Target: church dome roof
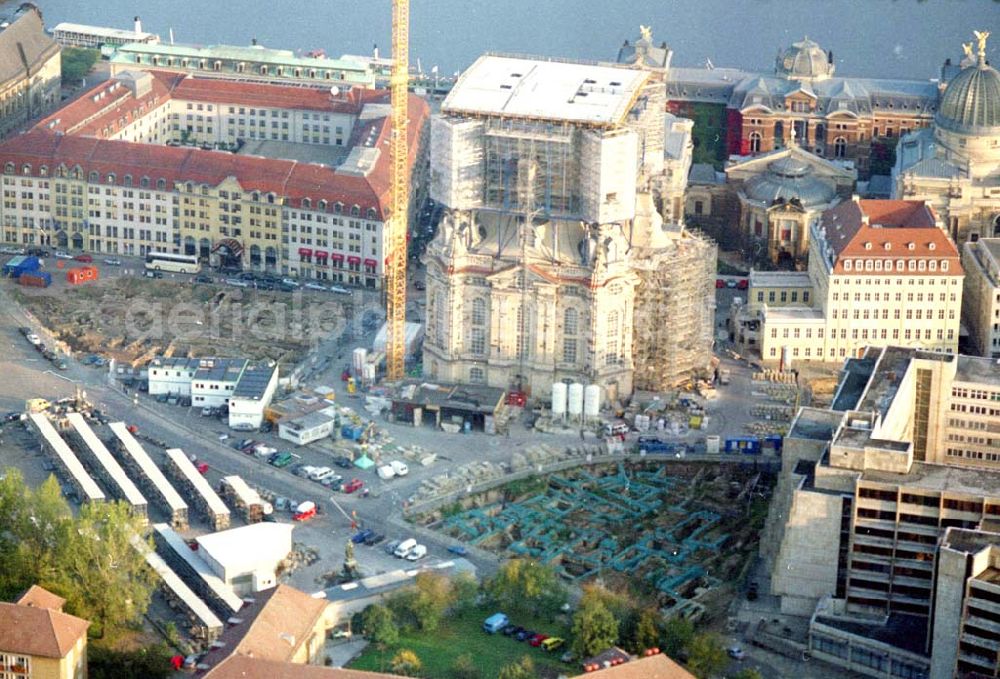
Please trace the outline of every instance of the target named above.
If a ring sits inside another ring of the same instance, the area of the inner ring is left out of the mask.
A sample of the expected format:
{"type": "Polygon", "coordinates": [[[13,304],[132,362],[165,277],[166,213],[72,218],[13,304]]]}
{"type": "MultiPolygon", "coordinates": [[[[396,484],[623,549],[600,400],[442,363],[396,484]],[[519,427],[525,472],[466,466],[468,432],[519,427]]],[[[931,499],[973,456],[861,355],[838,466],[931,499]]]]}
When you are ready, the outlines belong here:
{"type": "Polygon", "coordinates": [[[776,74],[789,79],[824,79],[832,76],[835,69],[831,56],[816,43],[805,37],[802,41],[794,43],[788,48],[778,55],[776,62],[776,74]]]}
{"type": "Polygon", "coordinates": [[[965,68],[948,83],[943,95],[936,117],[936,124],[943,129],[961,134],[974,135],[989,135],[1000,134],[1000,72],[988,65],[982,56],[977,62],[965,68]]]}
{"type": "Polygon", "coordinates": [[[795,198],[805,209],[829,203],[836,195],[835,187],[814,176],[808,163],[789,155],[769,163],[767,172],[753,177],[747,181],[745,190],[748,197],[769,206],[777,202],[789,202],[795,198]]]}

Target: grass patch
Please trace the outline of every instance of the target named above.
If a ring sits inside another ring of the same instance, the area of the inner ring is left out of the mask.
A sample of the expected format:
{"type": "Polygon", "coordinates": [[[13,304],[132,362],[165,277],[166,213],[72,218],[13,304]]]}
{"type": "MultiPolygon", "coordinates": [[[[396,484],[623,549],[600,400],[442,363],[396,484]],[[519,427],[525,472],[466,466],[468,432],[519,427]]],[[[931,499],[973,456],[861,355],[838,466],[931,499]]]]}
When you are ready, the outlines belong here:
{"type": "MultiPolygon", "coordinates": [[[[434,633],[425,633],[418,630],[401,630],[398,643],[382,652],[371,645],[348,666],[353,669],[372,671],[387,671],[391,659],[399,649],[408,649],[414,652],[422,662],[420,676],[429,679],[450,679],[456,658],[464,654],[471,654],[482,679],[496,679],[501,668],[527,655],[533,660],[539,677],[555,677],[561,674],[578,674],[579,667],[562,663],[559,659],[565,648],[550,653],[500,634],[490,635],[482,631],[482,621],[497,611],[480,607],[475,607],[463,612],[446,616],[434,633]]],[[[540,618],[512,618],[512,623],[526,626],[536,631],[562,637],[568,640],[568,626],[564,623],[553,623],[540,618]]]]}
{"type": "Polygon", "coordinates": [[[100,57],[100,51],[93,49],[67,47],[62,50],[61,57],[61,73],[63,82],[76,86],[81,79],[87,75],[100,57]]]}
{"type": "Polygon", "coordinates": [[[694,103],[684,115],[693,119],[695,124],[692,131],[693,151],[693,163],[709,163],[719,170],[723,169],[724,163],[727,156],[726,133],[726,109],[724,104],[694,103]]]}

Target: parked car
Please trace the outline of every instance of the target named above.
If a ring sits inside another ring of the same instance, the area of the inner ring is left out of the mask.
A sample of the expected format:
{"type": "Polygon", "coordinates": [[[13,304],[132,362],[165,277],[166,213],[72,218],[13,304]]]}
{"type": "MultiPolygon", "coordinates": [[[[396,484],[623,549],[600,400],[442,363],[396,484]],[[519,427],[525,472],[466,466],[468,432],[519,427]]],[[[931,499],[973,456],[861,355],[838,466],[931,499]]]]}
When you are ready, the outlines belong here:
{"type": "Polygon", "coordinates": [[[739,280],[736,285],[737,289],[741,290],[745,290],[749,288],[749,283],[748,279],[744,278],[739,280]]]}
{"type": "Polygon", "coordinates": [[[308,501],[298,504],[292,517],[294,521],[304,521],[316,516],[316,506],[314,502],[308,501]]]}
{"type": "Polygon", "coordinates": [[[743,660],[746,656],[744,650],[739,646],[733,646],[729,648],[728,647],[727,652],[730,657],[737,660],[743,660]]]}
{"type": "Polygon", "coordinates": [[[312,282],[307,282],[302,286],[306,289],[318,291],[325,291],[328,289],[323,285],[318,283],[312,282]]]}
{"type": "Polygon", "coordinates": [[[284,285],[295,289],[299,287],[298,281],[294,279],[288,278],[282,278],[279,282],[284,285]]]}
{"type": "Polygon", "coordinates": [[[399,543],[393,551],[393,555],[399,558],[405,558],[413,548],[417,546],[416,539],[410,538],[399,543]]]}
{"type": "Polygon", "coordinates": [[[59,259],[68,260],[72,260],[73,256],[65,251],[57,250],[54,254],[55,258],[59,259]]]}
{"type": "Polygon", "coordinates": [[[462,545],[455,545],[447,547],[447,552],[460,556],[465,556],[468,552],[467,548],[462,545]]]}
{"type": "Polygon", "coordinates": [[[210,406],[206,406],[201,409],[201,415],[204,417],[209,417],[215,415],[215,408],[210,406]]]}
{"type": "Polygon", "coordinates": [[[246,288],[250,287],[251,283],[245,280],[239,279],[230,278],[225,280],[225,284],[236,287],[246,288]]]}
{"type": "Polygon", "coordinates": [[[344,469],[350,469],[353,465],[353,461],[349,458],[345,456],[342,456],[334,458],[333,463],[337,466],[344,469]]]}
{"type": "Polygon", "coordinates": [[[338,294],[350,294],[349,290],[340,286],[332,285],[334,286],[330,286],[329,291],[338,294]]]}
{"type": "Polygon", "coordinates": [[[737,286],[737,282],[731,279],[726,281],[726,287],[730,289],[735,289],[737,286]]]}
{"type": "Polygon", "coordinates": [[[720,278],[718,280],[717,278],[715,285],[716,289],[722,289],[726,287],[726,281],[720,278]]]}
{"type": "Polygon", "coordinates": [[[556,650],[564,645],[565,640],[559,637],[549,637],[542,641],[541,646],[542,649],[548,652],[556,650]]]}
{"type": "Polygon", "coordinates": [[[121,266],[122,262],[116,258],[106,258],[102,261],[107,265],[112,266],[121,266]]]}
{"type": "Polygon", "coordinates": [[[360,544],[366,541],[370,537],[375,536],[375,531],[369,528],[366,528],[361,530],[356,533],[351,537],[351,541],[356,544],[360,544]]]}
{"type": "Polygon", "coordinates": [[[330,487],[339,486],[343,479],[343,475],[333,473],[326,475],[318,481],[326,487],[330,487]]]}
{"type": "Polygon", "coordinates": [[[376,533],[365,539],[364,544],[367,546],[373,546],[379,544],[385,540],[385,535],[376,533]]]}
{"type": "Polygon", "coordinates": [[[406,554],[405,558],[410,561],[417,561],[423,558],[427,555],[427,547],[418,543],[412,550],[406,554]]]}
{"type": "Polygon", "coordinates": [[[513,624],[508,624],[500,630],[502,635],[508,637],[514,634],[522,628],[513,624]]]}
{"type": "Polygon", "coordinates": [[[198,275],[192,280],[196,283],[202,283],[209,284],[214,282],[214,279],[212,277],[204,275],[198,275]]]}
{"type": "Polygon", "coordinates": [[[163,279],[163,272],[154,270],[147,270],[143,273],[145,277],[157,279],[163,279]]]}
{"type": "Polygon", "coordinates": [[[360,479],[355,478],[350,481],[344,485],[343,492],[349,494],[353,493],[363,488],[364,484],[360,479]]]}
{"type": "Polygon", "coordinates": [[[404,476],[408,474],[408,466],[401,461],[394,460],[390,462],[392,469],[396,476],[404,476]]]}
{"type": "Polygon", "coordinates": [[[483,623],[483,630],[490,634],[495,634],[502,631],[504,629],[510,624],[508,616],[505,614],[499,612],[487,617],[483,623]]]}
{"type": "Polygon", "coordinates": [[[533,630],[523,629],[514,635],[514,637],[517,641],[522,642],[528,639],[536,634],[533,630]]]}
{"type": "Polygon", "coordinates": [[[32,333],[28,333],[25,337],[32,345],[38,346],[41,344],[41,340],[36,334],[32,333]]]}
{"type": "Polygon", "coordinates": [[[548,639],[549,635],[539,633],[528,639],[529,644],[533,647],[540,647],[542,643],[548,639]]]}
{"type": "Polygon", "coordinates": [[[88,254],[80,254],[73,257],[72,259],[78,262],[85,263],[93,263],[93,259],[92,255],[88,254]]]}
{"type": "Polygon", "coordinates": [[[277,452],[269,458],[269,463],[273,466],[281,468],[286,466],[292,462],[293,458],[292,454],[288,452],[277,452]]]}
{"type": "Polygon", "coordinates": [[[396,549],[398,548],[402,541],[397,540],[393,540],[385,545],[385,552],[391,555],[395,553],[396,549]]]}

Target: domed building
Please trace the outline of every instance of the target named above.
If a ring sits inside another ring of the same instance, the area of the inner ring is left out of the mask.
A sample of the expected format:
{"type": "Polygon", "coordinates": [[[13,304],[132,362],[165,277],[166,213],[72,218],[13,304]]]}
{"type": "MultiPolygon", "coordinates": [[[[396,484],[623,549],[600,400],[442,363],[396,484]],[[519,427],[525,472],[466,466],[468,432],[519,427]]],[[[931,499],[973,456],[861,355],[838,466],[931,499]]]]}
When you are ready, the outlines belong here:
{"type": "Polygon", "coordinates": [[[810,224],[824,211],[850,196],[856,179],[856,171],[808,152],[795,144],[788,148],[732,164],[726,168],[728,189],[736,194],[739,206],[739,224],[743,232],[751,239],[766,245],[767,256],[774,262],[791,259],[802,262],[808,251],[808,234],[810,224]]]}
{"type": "Polygon", "coordinates": [[[1000,237],[1000,135],[1000,74],[986,59],[986,33],[977,33],[979,51],[974,55],[971,44],[964,45],[967,56],[961,71],[946,84],[932,128],[917,131],[901,139],[893,172],[893,197],[927,200],[934,208],[943,226],[956,242],[975,241],[982,237],[1000,237]]]}
{"type": "Polygon", "coordinates": [[[832,55],[821,48],[819,44],[806,37],[802,41],[794,43],[788,48],[777,55],[775,71],[777,76],[792,80],[824,80],[833,76],[835,70],[832,55]]]}

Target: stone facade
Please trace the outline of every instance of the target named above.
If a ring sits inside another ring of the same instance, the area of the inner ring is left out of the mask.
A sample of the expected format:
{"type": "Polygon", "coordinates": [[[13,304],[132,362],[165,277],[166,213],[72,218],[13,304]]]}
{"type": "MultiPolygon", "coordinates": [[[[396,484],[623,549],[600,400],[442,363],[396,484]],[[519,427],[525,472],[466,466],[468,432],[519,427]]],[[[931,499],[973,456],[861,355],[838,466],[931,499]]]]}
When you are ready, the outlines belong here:
{"type": "Polygon", "coordinates": [[[60,102],[61,68],[61,48],[45,33],[42,12],[32,3],[24,3],[7,26],[0,29],[0,139],[6,137],[16,128],[51,111],[60,102]]]}

